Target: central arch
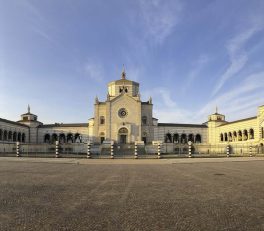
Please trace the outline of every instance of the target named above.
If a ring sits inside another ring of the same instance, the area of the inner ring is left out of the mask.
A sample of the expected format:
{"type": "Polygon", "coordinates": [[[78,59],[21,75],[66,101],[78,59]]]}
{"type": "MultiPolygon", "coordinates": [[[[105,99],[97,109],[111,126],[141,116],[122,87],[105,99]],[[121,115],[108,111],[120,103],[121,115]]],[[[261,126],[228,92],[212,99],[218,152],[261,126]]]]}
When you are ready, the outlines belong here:
{"type": "Polygon", "coordinates": [[[118,134],[119,139],[119,143],[124,144],[128,143],[127,142],[128,134],[128,129],[124,127],[123,127],[119,129],[118,134]]]}

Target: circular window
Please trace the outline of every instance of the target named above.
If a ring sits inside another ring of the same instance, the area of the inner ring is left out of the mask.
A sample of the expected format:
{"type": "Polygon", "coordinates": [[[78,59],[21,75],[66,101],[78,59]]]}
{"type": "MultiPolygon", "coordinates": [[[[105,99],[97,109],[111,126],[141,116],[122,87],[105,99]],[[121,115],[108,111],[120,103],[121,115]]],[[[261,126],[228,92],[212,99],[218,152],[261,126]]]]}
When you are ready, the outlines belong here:
{"type": "Polygon", "coordinates": [[[126,109],[124,108],[120,108],[122,109],[119,109],[118,113],[119,117],[123,118],[127,116],[127,114],[128,114],[126,109]]]}

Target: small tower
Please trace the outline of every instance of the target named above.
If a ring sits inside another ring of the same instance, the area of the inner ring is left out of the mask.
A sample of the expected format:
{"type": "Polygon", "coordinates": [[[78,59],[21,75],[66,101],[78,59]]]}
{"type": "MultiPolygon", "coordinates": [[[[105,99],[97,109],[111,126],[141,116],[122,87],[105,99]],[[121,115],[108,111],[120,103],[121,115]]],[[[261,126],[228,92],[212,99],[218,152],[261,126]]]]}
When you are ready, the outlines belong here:
{"type": "Polygon", "coordinates": [[[26,125],[30,128],[30,136],[28,142],[32,143],[36,143],[38,142],[37,137],[37,127],[41,125],[42,125],[42,123],[38,121],[38,119],[37,115],[31,113],[30,110],[30,105],[28,105],[27,109],[27,113],[21,115],[21,120],[17,121],[20,123],[26,125]]]}
{"type": "Polygon", "coordinates": [[[216,128],[221,125],[227,123],[225,120],[225,115],[219,114],[218,111],[218,107],[216,107],[216,109],[215,113],[208,116],[208,123],[207,121],[208,129],[208,143],[213,144],[219,143],[218,142],[218,138],[219,140],[218,134],[216,132],[216,128]]]}

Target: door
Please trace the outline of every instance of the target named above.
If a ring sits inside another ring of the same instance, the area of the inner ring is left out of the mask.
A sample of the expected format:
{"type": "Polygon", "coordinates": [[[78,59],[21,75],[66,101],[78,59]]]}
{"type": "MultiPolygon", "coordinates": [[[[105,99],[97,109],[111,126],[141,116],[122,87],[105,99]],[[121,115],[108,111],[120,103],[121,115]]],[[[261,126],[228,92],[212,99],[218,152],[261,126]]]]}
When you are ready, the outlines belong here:
{"type": "Polygon", "coordinates": [[[122,144],[126,144],[127,142],[127,135],[120,135],[120,143],[122,144]]]}

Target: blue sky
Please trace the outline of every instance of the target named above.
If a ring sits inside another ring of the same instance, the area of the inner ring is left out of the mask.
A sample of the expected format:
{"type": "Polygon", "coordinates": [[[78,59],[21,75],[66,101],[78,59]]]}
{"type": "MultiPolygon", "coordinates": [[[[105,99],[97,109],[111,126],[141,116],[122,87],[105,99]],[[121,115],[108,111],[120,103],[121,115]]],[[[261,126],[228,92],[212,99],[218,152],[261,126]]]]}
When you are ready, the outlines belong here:
{"type": "Polygon", "coordinates": [[[85,122],[93,116],[93,105],[96,94],[101,101],[106,99],[108,82],[120,78],[122,64],[126,66],[127,78],[140,82],[142,99],[146,100],[152,95],[154,106],[154,115],[161,122],[188,123],[201,123],[206,121],[208,115],[218,106],[219,112],[225,114],[228,121],[256,115],[258,106],[264,105],[264,0],[99,0],[0,0],[0,117],[12,120],[19,120],[19,116],[27,110],[27,104],[31,104],[31,111],[39,116],[39,120],[46,123],[63,122],[85,122]]]}

